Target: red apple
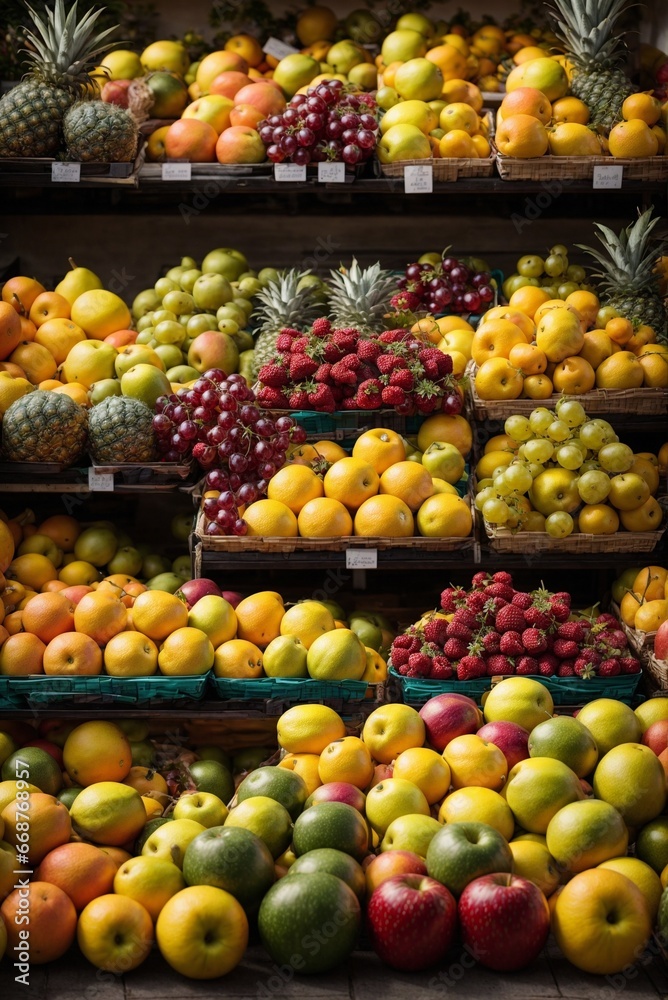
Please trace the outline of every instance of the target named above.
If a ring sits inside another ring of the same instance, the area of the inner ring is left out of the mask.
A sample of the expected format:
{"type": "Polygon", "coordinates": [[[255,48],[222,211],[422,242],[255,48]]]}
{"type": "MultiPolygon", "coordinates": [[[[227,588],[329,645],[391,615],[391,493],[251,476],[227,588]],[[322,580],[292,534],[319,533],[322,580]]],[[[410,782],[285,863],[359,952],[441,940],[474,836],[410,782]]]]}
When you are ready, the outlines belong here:
{"type": "Polygon", "coordinates": [[[658,757],[668,746],[668,720],[660,720],[651,724],[642,736],[642,743],[650,748],[658,757]]]}
{"type": "Polygon", "coordinates": [[[342,802],[351,806],[364,815],[366,798],[363,792],[351,783],[343,782],[328,782],[316,788],[306,801],[304,808],[323,802],[342,802]]]}
{"type": "Polygon", "coordinates": [[[436,695],[424,704],[419,713],[425,725],[428,744],[441,753],[452,739],[462,735],[475,733],[482,725],[483,717],[475,702],[466,696],[455,693],[436,695]]]}
{"type": "Polygon", "coordinates": [[[211,368],[220,368],[226,372],[235,371],[238,363],[238,350],[235,343],[228,334],[217,331],[205,331],[197,336],[192,342],[188,351],[187,361],[189,365],[199,372],[203,372],[211,368]]]}
{"type": "Polygon", "coordinates": [[[459,918],[464,946],[481,965],[496,971],[516,971],[525,967],[536,958],[546,943],[550,929],[550,912],[546,898],[538,887],[527,879],[505,873],[494,873],[477,878],[466,886],[459,900],[459,918]]]}
{"type": "Polygon", "coordinates": [[[63,753],[61,747],[50,741],[42,739],[36,739],[22,745],[25,747],[35,747],[43,750],[52,756],[60,768],[63,769],[63,753]]]}
{"type": "Polygon", "coordinates": [[[244,595],[237,592],[224,590],[222,593],[223,598],[234,608],[244,599],[244,595]]]}
{"type": "Polygon", "coordinates": [[[506,758],[509,772],[518,761],[529,758],[528,744],[529,732],[518,724],[511,722],[498,721],[487,723],[478,730],[477,735],[484,740],[497,746],[506,758]]]}
{"type": "Polygon", "coordinates": [[[365,867],[366,881],[368,898],[383,883],[389,879],[399,875],[414,874],[421,876],[427,876],[427,870],[425,861],[412,851],[400,850],[385,851],[377,856],[369,856],[369,862],[365,867]]]}
{"type": "Polygon", "coordinates": [[[129,105],[129,95],[128,90],[133,81],[131,80],[109,80],[102,86],[101,97],[104,102],[111,103],[127,109],[129,105]]]}
{"type": "Polygon", "coordinates": [[[374,775],[366,791],[368,791],[379,783],[393,777],[393,766],[390,764],[377,764],[374,769],[374,775]]]}
{"type": "Polygon", "coordinates": [[[658,628],[654,641],[654,653],[657,659],[662,660],[668,660],[668,620],[666,620],[658,628]]]}
{"type": "Polygon", "coordinates": [[[202,597],[212,595],[220,597],[223,596],[219,588],[214,581],[207,578],[199,578],[184,582],[175,595],[186,604],[189,611],[202,597]]]}
{"type": "Polygon", "coordinates": [[[434,879],[418,874],[396,875],[383,883],[372,894],[367,911],[367,921],[373,948],[385,963],[401,971],[421,971],[442,960],[451,947],[457,924],[457,905],[450,891],[434,879]]]}

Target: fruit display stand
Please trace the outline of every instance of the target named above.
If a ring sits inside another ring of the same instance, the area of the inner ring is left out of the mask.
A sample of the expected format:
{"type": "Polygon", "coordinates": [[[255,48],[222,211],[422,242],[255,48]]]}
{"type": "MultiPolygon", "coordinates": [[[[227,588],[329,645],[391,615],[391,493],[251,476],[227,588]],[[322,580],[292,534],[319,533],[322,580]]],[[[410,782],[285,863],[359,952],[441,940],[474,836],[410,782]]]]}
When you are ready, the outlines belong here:
{"type": "Polygon", "coordinates": [[[622,167],[622,181],[655,182],[668,180],[668,160],[660,156],[644,158],[613,158],[609,156],[552,156],[548,155],[523,159],[506,156],[496,150],[495,160],[499,175],[505,181],[519,181],[526,180],[539,182],[549,180],[592,180],[595,176],[595,171],[601,168],[622,167]]]}

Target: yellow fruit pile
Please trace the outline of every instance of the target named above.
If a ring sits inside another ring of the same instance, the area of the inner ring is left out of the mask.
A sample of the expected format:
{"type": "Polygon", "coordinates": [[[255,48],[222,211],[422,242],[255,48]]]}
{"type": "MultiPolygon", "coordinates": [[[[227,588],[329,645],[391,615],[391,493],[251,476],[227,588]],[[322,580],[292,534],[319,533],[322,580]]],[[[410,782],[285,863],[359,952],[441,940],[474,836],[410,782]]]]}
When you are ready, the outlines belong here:
{"type": "MultiPolygon", "coordinates": [[[[482,108],[482,94],[474,84],[462,79],[450,79],[443,84],[438,65],[431,61],[428,54],[427,58],[414,59],[400,65],[396,71],[397,87],[405,77],[411,79],[421,71],[426,72],[427,78],[435,80],[434,91],[438,91],[437,98],[431,99],[398,95],[395,90],[385,87],[379,96],[387,110],[380,123],[381,136],[377,149],[381,163],[391,163],[409,159],[420,159],[433,157],[456,158],[485,158],[490,155],[489,124],[487,118],[479,114],[482,108]]],[[[415,94],[424,93],[420,88],[415,88],[415,94]]],[[[403,93],[413,93],[406,88],[403,93]]]]}
{"type": "Polygon", "coordinates": [[[668,618],[668,570],[662,566],[649,565],[636,572],[633,580],[620,578],[620,591],[615,595],[618,599],[621,619],[627,627],[646,633],[655,632],[668,618]]]}
{"type": "MultiPolygon", "coordinates": [[[[327,442],[301,446],[293,450],[286,464],[271,479],[267,488],[267,499],[261,499],[239,510],[248,527],[248,536],[271,537],[337,538],[351,536],[404,538],[417,534],[427,537],[468,537],[472,526],[470,509],[453,486],[464,476],[466,455],[471,451],[472,435],[470,426],[464,417],[438,414],[428,418],[421,427],[416,448],[391,429],[377,428],[364,433],[356,440],[350,456],[340,446],[327,442]],[[328,469],[323,475],[321,471],[323,457],[328,469]]],[[[217,491],[207,491],[202,500],[218,496],[217,491]]]]}
{"type": "Polygon", "coordinates": [[[571,292],[563,299],[551,299],[549,291],[532,285],[523,285],[511,294],[508,306],[495,307],[484,315],[472,339],[471,356],[476,365],[475,390],[482,400],[547,399],[555,393],[582,395],[593,389],[636,389],[642,386],[668,388],[668,346],[657,343],[653,329],[645,325],[635,328],[629,320],[611,314],[611,309],[601,310],[598,298],[593,292],[582,290],[571,292]]]}

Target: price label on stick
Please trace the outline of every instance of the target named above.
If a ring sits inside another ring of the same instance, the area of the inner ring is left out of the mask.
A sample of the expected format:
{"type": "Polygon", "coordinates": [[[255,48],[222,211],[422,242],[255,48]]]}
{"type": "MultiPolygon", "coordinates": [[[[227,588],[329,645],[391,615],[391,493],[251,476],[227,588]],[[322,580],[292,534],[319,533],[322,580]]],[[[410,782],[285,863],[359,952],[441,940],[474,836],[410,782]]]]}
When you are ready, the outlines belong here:
{"type": "Polygon", "coordinates": [[[299,50],[274,37],[270,37],[263,47],[263,51],[267,54],[279,60],[279,61],[289,55],[293,54],[297,54],[299,50]]]}
{"type": "Polygon", "coordinates": [[[407,165],[404,169],[404,179],[405,193],[425,194],[433,192],[433,169],[431,164],[421,165],[407,165]]]}
{"type": "Polygon", "coordinates": [[[348,549],[346,552],[346,569],[377,569],[377,549],[348,549]]]}
{"type": "Polygon", "coordinates": [[[192,164],[189,162],[167,162],[162,164],[162,181],[190,181],[192,176],[192,164]]]}
{"type": "Polygon", "coordinates": [[[101,473],[94,467],[88,468],[88,483],[90,491],[103,492],[114,492],[114,478],[113,474],[101,473]]]}
{"type": "Polygon", "coordinates": [[[594,166],[593,171],[593,189],[618,189],[622,187],[623,173],[623,165],[594,166]]]}
{"type": "Polygon", "coordinates": [[[345,164],[342,162],[318,162],[318,181],[321,183],[345,183],[345,164]]]}
{"type": "Polygon", "coordinates": [[[306,182],[306,166],[293,163],[274,163],[274,179],[278,182],[306,182]]]}
{"type": "Polygon", "coordinates": [[[52,182],[65,182],[76,183],[80,182],[81,176],[81,164],[77,162],[52,162],[51,178],[52,182]]]}

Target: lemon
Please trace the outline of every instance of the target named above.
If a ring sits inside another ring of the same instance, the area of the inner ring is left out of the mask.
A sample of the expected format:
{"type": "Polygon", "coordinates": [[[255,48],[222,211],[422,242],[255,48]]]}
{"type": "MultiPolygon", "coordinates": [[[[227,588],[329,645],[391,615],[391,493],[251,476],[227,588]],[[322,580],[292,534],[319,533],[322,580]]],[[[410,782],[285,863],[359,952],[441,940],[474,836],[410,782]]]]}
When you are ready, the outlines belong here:
{"type": "Polygon", "coordinates": [[[299,639],[308,651],[316,639],[326,633],[335,630],[335,621],[329,609],[319,602],[310,600],[301,602],[295,605],[286,612],[281,621],[280,628],[281,635],[293,635],[299,639]]]}
{"type": "Polygon", "coordinates": [[[599,753],[599,759],[603,758],[613,747],[623,743],[639,743],[642,733],[639,721],[632,709],[617,700],[601,698],[588,703],[578,714],[577,719],[582,724],[590,731],[596,742],[599,753]]]}
{"type": "Polygon", "coordinates": [[[635,714],[640,724],[643,734],[654,722],[668,719],[668,697],[656,697],[644,702],[635,709],[635,714]]]}
{"type": "Polygon", "coordinates": [[[295,706],[283,714],[278,720],[277,735],[279,745],[289,753],[299,753],[320,754],[328,744],[345,736],[345,725],[339,715],[332,709],[325,705],[306,704],[295,706]]]}
{"type": "Polygon", "coordinates": [[[517,823],[527,832],[538,833],[545,833],[552,818],[559,810],[570,803],[585,798],[578,776],[562,762],[549,758],[529,758],[518,763],[511,770],[502,793],[514,815],[517,823]]]}
{"type": "Polygon", "coordinates": [[[628,832],[621,815],[614,807],[605,802],[592,799],[568,804],[553,817],[548,826],[546,835],[547,847],[561,869],[569,872],[576,873],[593,867],[608,859],[625,853],[628,845],[628,832]]]}
{"type": "Polygon", "coordinates": [[[425,740],[425,728],[423,720],[414,708],[401,704],[388,704],[375,709],[367,719],[362,732],[362,738],[369,748],[373,759],[380,763],[389,764],[404,751],[414,747],[422,747],[425,740]]]}
{"type": "Polygon", "coordinates": [[[300,753],[302,754],[287,754],[280,762],[278,766],[282,768],[292,770],[301,777],[306,785],[309,795],[311,795],[322,783],[318,773],[320,758],[319,754],[300,753]]]}
{"type": "Polygon", "coordinates": [[[406,750],[397,757],[393,766],[393,777],[400,778],[410,781],[422,791],[430,805],[440,801],[447,792],[450,786],[450,769],[443,757],[436,752],[427,748],[415,747],[406,750]]]}
{"type": "Polygon", "coordinates": [[[482,822],[494,828],[508,841],[512,837],[515,826],[515,821],[511,810],[507,803],[499,793],[488,788],[468,787],[457,790],[446,797],[440,808],[438,818],[443,823],[464,822],[482,822]]]}
{"type": "Polygon", "coordinates": [[[322,752],[319,760],[318,773],[321,783],[340,781],[352,784],[362,790],[370,784],[374,774],[374,765],[368,748],[364,742],[357,737],[347,736],[329,744],[322,752]]]}
{"type": "Polygon", "coordinates": [[[661,879],[651,867],[642,860],[633,857],[619,856],[602,863],[597,867],[616,871],[630,879],[640,890],[645,898],[652,923],[654,924],[658,912],[662,889],[661,879]]]}
{"type": "Polygon", "coordinates": [[[116,894],[127,896],[137,901],[147,909],[151,917],[155,921],[162,908],[170,898],[187,885],[179,868],[170,861],[155,857],[139,856],[131,859],[122,864],[118,870],[114,879],[113,889],[116,894]]]}
{"type": "Polygon", "coordinates": [[[135,838],[145,825],[146,813],[141,797],[135,789],[119,782],[104,781],[91,784],[78,794],[70,810],[72,822],[77,832],[86,839],[95,843],[107,846],[119,846],[135,838]]]}
{"type": "Polygon", "coordinates": [[[501,721],[514,722],[531,732],[538,724],[552,717],[554,706],[550,693],[544,685],[527,677],[511,677],[503,680],[492,688],[485,702],[484,715],[486,722],[501,721]]]}
{"type": "Polygon", "coordinates": [[[443,751],[443,758],[450,767],[452,788],[457,789],[468,786],[485,787],[497,791],[502,788],[506,780],[508,768],[506,758],[499,748],[476,735],[466,734],[451,740],[443,751]]]}
{"type": "Polygon", "coordinates": [[[307,654],[307,666],[310,676],[318,680],[360,680],[366,669],[366,654],[365,647],[354,632],[346,628],[341,629],[333,628],[333,630],[320,635],[313,642],[307,654]]]}
{"type": "Polygon", "coordinates": [[[596,743],[591,733],[578,719],[567,716],[557,716],[538,725],[531,733],[528,744],[529,753],[531,758],[548,757],[560,760],[569,767],[580,777],[584,777],[593,771],[598,760],[598,751],[596,743]]]}
{"type": "Polygon", "coordinates": [[[626,823],[631,826],[641,826],[658,816],[663,810],[666,800],[666,779],[662,764],[651,749],[639,743],[625,743],[612,748],[600,761],[594,774],[593,784],[595,796],[614,806],[622,815],[626,823]]]}
{"type": "Polygon", "coordinates": [[[514,840],[509,844],[513,857],[513,874],[527,879],[537,885],[547,898],[556,890],[560,878],[559,871],[554,860],[549,851],[543,844],[527,841],[514,840]]]}

